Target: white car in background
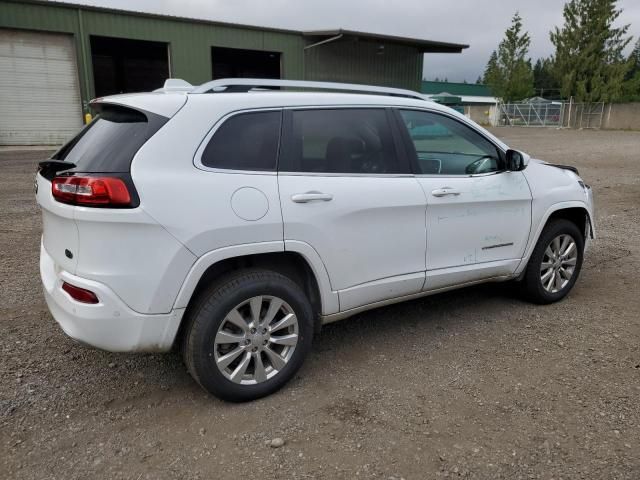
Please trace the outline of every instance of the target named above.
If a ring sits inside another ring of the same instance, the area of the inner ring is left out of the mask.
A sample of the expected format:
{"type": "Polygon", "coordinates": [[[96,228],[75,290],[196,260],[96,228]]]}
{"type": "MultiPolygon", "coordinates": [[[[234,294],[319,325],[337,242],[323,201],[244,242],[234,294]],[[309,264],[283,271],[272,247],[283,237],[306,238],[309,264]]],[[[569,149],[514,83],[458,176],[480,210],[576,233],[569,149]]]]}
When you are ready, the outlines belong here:
{"type": "Polygon", "coordinates": [[[544,164],[514,150],[462,115],[410,91],[358,85],[230,78],[195,87],[174,79],[157,92],[103,97],[92,102],[97,118],[48,160],[41,163],[37,179],[37,200],[42,209],[43,231],[40,266],[46,301],[54,317],[68,335],[84,343],[111,351],[165,351],[179,347],[191,374],[204,389],[226,400],[243,401],[265,396],[283,386],[300,367],[320,326],[371,308],[478,283],[517,280],[530,300],[544,304],[565,298],[579,276],[585,245],[594,235],[592,192],[573,168],[544,164]]]}

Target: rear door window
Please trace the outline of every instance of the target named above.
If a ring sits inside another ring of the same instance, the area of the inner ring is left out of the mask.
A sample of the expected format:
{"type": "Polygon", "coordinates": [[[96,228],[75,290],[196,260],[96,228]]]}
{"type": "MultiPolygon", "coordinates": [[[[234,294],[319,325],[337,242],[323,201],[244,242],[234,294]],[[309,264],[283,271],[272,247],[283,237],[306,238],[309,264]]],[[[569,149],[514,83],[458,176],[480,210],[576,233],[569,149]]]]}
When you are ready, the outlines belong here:
{"type": "Polygon", "coordinates": [[[227,119],[215,132],[203,152],[201,160],[202,165],[212,168],[238,170],[269,171],[275,171],[277,161],[282,111],[262,111],[237,114],[227,119]]]}
{"type": "Polygon", "coordinates": [[[396,153],[394,141],[386,110],[379,108],[345,108],[341,109],[325,109],[293,110],[288,113],[279,170],[285,172],[329,173],[346,174],[387,174],[408,173],[409,169],[401,162],[396,153]]]}
{"type": "Polygon", "coordinates": [[[84,128],[80,133],[58,151],[52,158],[56,160],[62,160],[74,163],[76,167],[66,172],[112,173],[124,173],[129,172],[133,157],[146,141],[158,131],[161,126],[165,124],[168,118],[148,112],[143,112],[125,107],[104,104],[98,107],[98,114],[91,123],[84,128]]]}

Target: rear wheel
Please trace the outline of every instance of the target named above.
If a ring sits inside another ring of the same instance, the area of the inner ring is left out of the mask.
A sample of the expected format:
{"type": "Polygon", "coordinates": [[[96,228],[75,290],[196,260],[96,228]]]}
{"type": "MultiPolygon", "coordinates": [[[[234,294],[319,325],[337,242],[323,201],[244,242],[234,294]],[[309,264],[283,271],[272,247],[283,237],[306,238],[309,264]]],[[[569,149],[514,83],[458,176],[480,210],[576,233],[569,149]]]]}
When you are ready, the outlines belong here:
{"type": "Polygon", "coordinates": [[[527,298],[536,303],[546,304],[560,300],[566,296],[572,288],[578,278],[581,268],[583,259],[584,241],[582,234],[575,224],[565,219],[557,219],[549,223],[544,229],[533,252],[529,261],[523,282],[524,291],[527,298]]]}
{"type": "Polygon", "coordinates": [[[191,322],[186,335],[183,353],[185,361],[191,374],[204,389],[222,399],[230,401],[248,401],[267,395],[281,388],[299,369],[311,346],[313,331],[313,312],[310,304],[300,287],[288,278],[278,273],[260,270],[253,270],[233,274],[222,279],[202,294],[187,320],[191,322]]]}

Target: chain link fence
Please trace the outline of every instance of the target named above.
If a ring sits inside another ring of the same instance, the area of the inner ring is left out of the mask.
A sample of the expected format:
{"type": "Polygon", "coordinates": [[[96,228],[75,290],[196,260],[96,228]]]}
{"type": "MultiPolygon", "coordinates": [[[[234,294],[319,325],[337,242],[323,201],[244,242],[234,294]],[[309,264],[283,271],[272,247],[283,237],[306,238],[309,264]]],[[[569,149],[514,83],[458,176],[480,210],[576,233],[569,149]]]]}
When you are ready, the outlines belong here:
{"type": "Polygon", "coordinates": [[[519,103],[512,103],[500,104],[497,113],[496,126],[550,127],[582,129],[586,128],[601,129],[605,108],[604,102],[588,103],[560,102],[546,102],[530,103],[523,102],[519,103]]]}

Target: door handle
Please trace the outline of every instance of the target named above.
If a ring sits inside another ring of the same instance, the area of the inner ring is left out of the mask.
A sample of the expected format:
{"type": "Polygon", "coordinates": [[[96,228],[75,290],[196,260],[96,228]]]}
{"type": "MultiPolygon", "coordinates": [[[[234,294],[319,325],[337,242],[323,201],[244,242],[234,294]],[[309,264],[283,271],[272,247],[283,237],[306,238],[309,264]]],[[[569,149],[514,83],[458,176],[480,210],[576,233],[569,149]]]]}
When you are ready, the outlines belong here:
{"type": "Polygon", "coordinates": [[[442,197],[450,195],[455,196],[457,196],[461,194],[461,192],[450,187],[443,187],[439,189],[436,189],[431,192],[433,196],[438,197],[442,197]]]}
{"type": "Polygon", "coordinates": [[[306,203],[314,201],[331,201],[334,195],[325,193],[312,191],[312,192],[301,193],[292,195],[291,200],[296,203],[306,203]]]}

